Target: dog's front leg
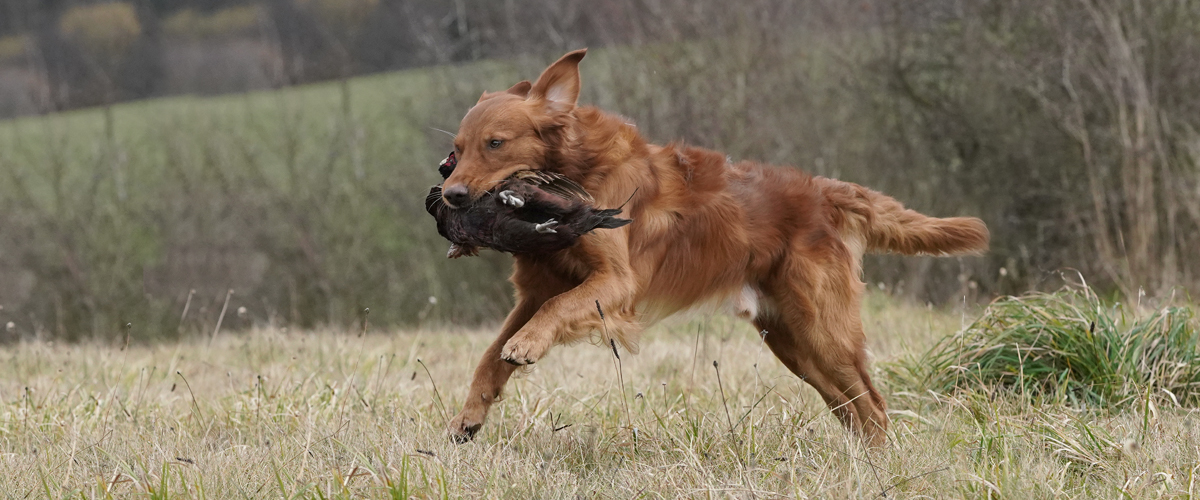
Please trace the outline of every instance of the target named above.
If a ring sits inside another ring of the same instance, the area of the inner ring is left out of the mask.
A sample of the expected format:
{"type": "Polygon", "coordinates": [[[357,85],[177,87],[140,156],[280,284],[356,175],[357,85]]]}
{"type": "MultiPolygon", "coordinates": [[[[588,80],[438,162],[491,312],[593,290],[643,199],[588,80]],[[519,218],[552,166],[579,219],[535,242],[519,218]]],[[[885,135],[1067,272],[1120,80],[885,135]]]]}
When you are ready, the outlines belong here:
{"type": "Polygon", "coordinates": [[[514,365],[527,365],[537,362],[553,345],[574,342],[580,335],[602,328],[596,304],[600,303],[606,314],[616,314],[631,310],[629,303],[633,298],[636,288],[635,277],[631,269],[624,237],[610,233],[602,236],[596,234],[580,240],[578,255],[592,271],[578,286],[548,299],[530,319],[506,342],[499,354],[502,359],[514,365]]]}
{"type": "Polygon", "coordinates": [[[509,314],[498,336],[486,351],[477,367],[466,399],[460,413],[450,421],[448,430],[452,439],[457,442],[462,443],[470,440],[481,427],[491,406],[498,398],[504,386],[517,367],[500,359],[500,353],[505,344],[534,314],[542,304],[543,300],[532,298],[521,298],[516,306],[509,314]]]}

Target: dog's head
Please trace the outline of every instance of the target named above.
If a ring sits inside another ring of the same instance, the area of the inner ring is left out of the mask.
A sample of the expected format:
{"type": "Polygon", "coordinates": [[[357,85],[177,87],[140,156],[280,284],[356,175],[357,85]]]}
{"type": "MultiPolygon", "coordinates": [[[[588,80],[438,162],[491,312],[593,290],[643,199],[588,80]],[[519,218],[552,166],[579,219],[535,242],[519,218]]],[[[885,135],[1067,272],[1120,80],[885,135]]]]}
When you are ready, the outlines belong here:
{"type": "Polygon", "coordinates": [[[477,198],[518,171],[544,169],[554,148],[561,145],[561,132],[570,120],[580,92],[579,63],[586,53],[585,48],[567,54],[545,69],[535,83],[523,81],[502,92],[485,92],[462,120],[454,142],[457,166],[443,184],[443,198],[452,207],[462,206],[477,198]]]}

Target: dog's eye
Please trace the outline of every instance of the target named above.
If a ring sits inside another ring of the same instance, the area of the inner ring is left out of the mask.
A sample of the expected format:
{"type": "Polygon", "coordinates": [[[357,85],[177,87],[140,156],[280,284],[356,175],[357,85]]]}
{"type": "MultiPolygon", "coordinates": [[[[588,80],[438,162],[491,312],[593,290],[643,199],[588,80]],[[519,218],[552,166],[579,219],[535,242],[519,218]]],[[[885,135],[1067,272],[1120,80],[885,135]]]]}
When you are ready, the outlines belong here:
{"type": "Polygon", "coordinates": [[[488,146],[491,149],[496,149],[498,148],[502,145],[503,141],[498,139],[494,139],[489,141],[488,146]]]}

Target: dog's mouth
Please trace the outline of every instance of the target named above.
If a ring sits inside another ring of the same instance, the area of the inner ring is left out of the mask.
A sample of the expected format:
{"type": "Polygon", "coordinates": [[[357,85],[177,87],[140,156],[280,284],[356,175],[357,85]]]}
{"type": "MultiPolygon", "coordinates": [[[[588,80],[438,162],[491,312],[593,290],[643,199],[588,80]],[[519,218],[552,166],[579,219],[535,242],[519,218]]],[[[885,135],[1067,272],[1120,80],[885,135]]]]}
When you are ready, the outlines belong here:
{"type": "MultiPolygon", "coordinates": [[[[588,204],[594,203],[594,199],[582,186],[565,176],[553,172],[535,168],[525,164],[521,164],[508,168],[509,172],[500,179],[492,182],[486,189],[479,190],[467,206],[476,203],[482,198],[488,196],[500,196],[505,203],[519,207],[522,203],[517,205],[501,196],[507,192],[496,193],[497,189],[512,181],[525,182],[565,199],[575,199],[588,204]]],[[[462,209],[467,207],[449,207],[443,196],[442,183],[432,187],[427,195],[425,202],[426,209],[432,214],[443,207],[462,209]]],[[[444,182],[453,174],[458,164],[456,153],[452,151],[439,163],[438,170],[444,182]]]]}
{"type": "MultiPolygon", "coordinates": [[[[438,171],[444,182],[431,187],[425,201],[426,210],[432,213],[444,206],[451,208],[460,209],[466,207],[449,207],[443,196],[442,185],[453,173],[457,167],[458,161],[455,152],[451,151],[446,158],[439,163],[438,171]]],[[[515,178],[527,175],[526,173],[539,172],[527,165],[518,165],[512,168],[512,172],[500,179],[492,182],[486,189],[475,191],[479,194],[474,196],[469,204],[475,203],[485,196],[494,195],[493,191],[499,186],[515,178]]]]}
{"type": "MultiPolygon", "coordinates": [[[[548,174],[548,172],[526,164],[519,164],[504,170],[509,172],[501,178],[491,182],[485,189],[471,190],[479,194],[472,197],[471,203],[477,202],[481,198],[490,194],[497,187],[516,178],[538,177],[539,173],[548,174]]],[[[457,167],[459,161],[453,151],[439,163],[438,171],[444,182],[450,177],[457,167]]],[[[442,184],[437,184],[427,196],[426,204],[427,208],[436,205],[445,204],[444,200],[432,200],[435,193],[440,197],[442,184]]],[[[555,174],[551,174],[556,181],[566,178],[555,174]]],[[[573,185],[572,181],[566,180],[573,185]]]]}

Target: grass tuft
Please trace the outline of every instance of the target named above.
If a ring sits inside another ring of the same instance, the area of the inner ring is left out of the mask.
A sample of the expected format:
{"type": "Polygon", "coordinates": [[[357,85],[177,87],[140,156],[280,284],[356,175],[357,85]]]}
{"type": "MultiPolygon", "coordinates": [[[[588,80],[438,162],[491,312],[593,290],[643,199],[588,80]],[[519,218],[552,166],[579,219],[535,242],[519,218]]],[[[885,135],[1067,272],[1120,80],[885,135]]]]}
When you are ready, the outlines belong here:
{"type": "Polygon", "coordinates": [[[993,302],[979,319],[957,334],[947,336],[923,354],[903,359],[885,368],[894,387],[904,391],[945,393],[974,388],[993,395],[1002,391],[1034,399],[1101,408],[1121,409],[1146,403],[1151,398],[1166,398],[1171,404],[1192,407],[1200,403],[1200,350],[1197,345],[1197,325],[1191,308],[1173,305],[1153,310],[1142,310],[1125,303],[1106,304],[1090,289],[1083,285],[1067,287],[1055,293],[1035,293],[1019,297],[1003,297],[993,302]]]}

